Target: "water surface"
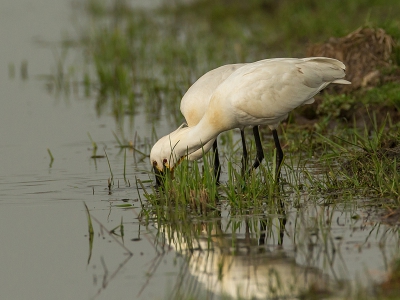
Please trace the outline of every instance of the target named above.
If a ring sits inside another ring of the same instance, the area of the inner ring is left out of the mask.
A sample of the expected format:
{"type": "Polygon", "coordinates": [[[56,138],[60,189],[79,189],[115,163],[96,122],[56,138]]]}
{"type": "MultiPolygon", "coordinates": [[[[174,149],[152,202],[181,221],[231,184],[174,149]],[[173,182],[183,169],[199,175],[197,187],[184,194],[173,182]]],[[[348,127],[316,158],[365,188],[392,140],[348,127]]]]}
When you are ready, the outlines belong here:
{"type": "MultiPolygon", "coordinates": [[[[330,287],[337,285],[339,281],[368,285],[372,279],[381,280],[388,271],[391,259],[398,250],[397,229],[376,222],[376,213],[341,203],[340,195],[336,205],[323,205],[306,195],[291,195],[288,200],[286,227],[280,228],[282,216],[279,212],[255,216],[251,215],[232,216],[226,203],[222,203],[221,216],[204,222],[203,227],[212,226],[212,232],[203,231],[195,243],[187,233],[197,228],[199,222],[187,225],[188,232],[174,228],[166,235],[169,224],[161,226],[154,221],[147,224],[138,220],[140,212],[140,198],[145,201],[135,182],[136,178],[145,181],[149,180],[147,158],[130,150],[126,151],[128,184],[123,181],[124,155],[112,133],[123,134],[127,140],[139,140],[142,145],[151,138],[154,125],[160,137],[174,127],[165,119],[150,125],[142,113],[128,118],[121,127],[110,114],[97,115],[94,106],[94,99],[85,97],[79,74],[71,79],[77,86],[68,93],[57,92],[54,83],[57,76],[57,62],[62,52],[60,42],[66,38],[79,39],[79,26],[84,26],[86,20],[84,14],[73,9],[69,1],[8,1],[3,2],[0,17],[1,37],[0,87],[2,108],[0,112],[0,155],[1,159],[0,180],[0,236],[1,244],[0,267],[0,289],[4,299],[164,299],[174,295],[194,295],[200,298],[221,295],[235,296],[238,283],[268,280],[272,272],[286,274],[308,274],[312,278],[323,278],[322,282],[330,287]],[[107,181],[111,176],[106,158],[92,159],[92,146],[88,132],[99,147],[97,154],[103,155],[105,147],[114,176],[115,184],[112,194],[108,192],[107,181]],[[88,204],[95,230],[93,247],[90,252],[86,211],[83,203],[88,204]],[[121,224],[121,220],[124,225],[124,239],[106,232],[121,224]],[[269,235],[265,236],[265,224],[270,224],[269,235]],[[132,204],[133,208],[117,207],[125,203],[132,204]],[[55,158],[51,165],[48,148],[55,158]],[[300,209],[292,203],[301,203],[305,209],[300,209]],[[260,266],[255,272],[254,265],[260,266]]],[[[69,48],[65,60],[65,73],[70,65],[79,70],[85,63],[80,47],[69,48]]],[[[246,289],[242,297],[268,295],[264,284],[246,289]]]]}

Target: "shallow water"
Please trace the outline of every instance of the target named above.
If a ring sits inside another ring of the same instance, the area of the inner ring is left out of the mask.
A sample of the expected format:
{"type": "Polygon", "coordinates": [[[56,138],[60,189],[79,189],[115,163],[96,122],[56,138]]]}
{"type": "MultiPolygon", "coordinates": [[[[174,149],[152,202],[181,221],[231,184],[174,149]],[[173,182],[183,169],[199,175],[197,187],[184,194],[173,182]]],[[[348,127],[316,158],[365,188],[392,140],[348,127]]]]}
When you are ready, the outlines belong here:
{"type": "MultiPolygon", "coordinates": [[[[307,209],[286,208],[288,214],[282,246],[279,240],[278,213],[261,216],[230,216],[228,208],[223,208],[221,223],[209,222],[219,234],[213,234],[213,243],[208,243],[209,235],[201,236],[202,252],[196,248],[188,254],[186,243],[193,242],[188,235],[178,231],[172,232],[173,239],[163,240],[164,229],[151,222],[147,227],[139,220],[141,191],[136,189],[135,179],[149,180],[147,160],[127,149],[127,175],[130,185],[123,182],[124,151],[119,150],[112,132],[123,133],[127,140],[135,140],[136,134],[143,139],[150,139],[153,125],[146,123],[144,116],[139,114],[119,127],[110,114],[96,115],[93,99],[84,98],[81,84],[70,94],[50,92],[42,75],[56,75],[57,60],[54,51],[61,53],[59,42],[63,36],[78,38],[76,28],[85,23],[84,15],[73,10],[69,1],[8,1],[2,3],[0,26],[9,30],[2,30],[0,84],[2,108],[0,112],[0,155],[1,159],[0,180],[0,236],[1,244],[0,267],[0,288],[3,299],[165,299],[172,294],[201,296],[205,298],[222,294],[237,295],[237,281],[260,282],[260,286],[248,288],[242,297],[268,295],[261,287],[271,272],[271,265],[277,273],[303,274],[310,267],[309,276],[321,278],[330,286],[338,283],[336,279],[368,285],[371,279],[383,279],[389,267],[391,258],[398,250],[397,229],[376,223],[372,213],[343,204],[324,206],[304,195],[297,196],[307,209]],[[92,159],[92,146],[88,132],[99,147],[97,154],[103,155],[105,146],[114,173],[115,187],[110,195],[107,186],[110,173],[106,158],[92,159]],[[94,234],[93,248],[90,252],[87,219],[84,203],[86,203],[93,218],[94,234]],[[261,240],[258,225],[264,221],[272,222],[270,235],[261,240]],[[124,226],[124,247],[121,238],[106,232],[121,224],[122,219],[124,226]],[[117,207],[127,202],[133,204],[133,208],[117,207]],[[20,69],[27,61],[27,77],[20,69]],[[246,221],[253,224],[252,231],[246,231],[246,221]],[[257,256],[246,256],[247,251],[257,251],[257,256]],[[51,164],[47,148],[55,158],[51,164]],[[182,237],[180,244],[175,241],[176,235],[182,237]],[[216,276],[222,267],[224,276],[216,276]],[[49,42],[46,47],[37,40],[49,42]],[[257,271],[251,268],[254,264],[259,266],[257,271]],[[233,266],[226,270],[221,266],[233,266]]],[[[68,50],[66,65],[81,65],[83,59],[79,47],[68,50]]],[[[172,125],[164,120],[155,124],[159,136],[168,132],[172,125]]],[[[188,224],[189,230],[199,224],[188,224]]],[[[298,201],[291,198],[288,203],[298,201]]]]}
{"type": "MultiPolygon", "coordinates": [[[[1,225],[0,290],[4,299],[91,299],[97,288],[93,283],[93,270],[87,266],[89,244],[86,236],[87,222],[83,202],[106,210],[112,197],[107,194],[107,179],[111,176],[105,159],[93,160],[91,146],[87,133],[99,144],[99,154],[104,154],[102,149],[105,145],[113,167],[122,171],[123,157],[115,147],[116,143],[111,131],[119,132],[111,116],[96,117],[93,100],[84,98],[81,91],[69,95],[49,93],[46,88],[46,82],[39,76],[53,74],[57,63],[52,51],[61,52],[59,43],[63,34],[77,35],[72,22],[80,15],[72,10],[70,1],[26,1],[2,1],[0,24],[2,28],[0,87],[1,91],[0,134],[2,141],[0,145],[1,164],[0,175],[0,221],[1,225]],[[23,77],[20,69],[23,61],[27,61],[27,76],[23,77]],[[51,168],[48,147],[55,158],[51,168]],[[37,43],[38,39],[50,43],[47,47],[37,43]]],[[[144,135],[150,134],[139,119],[139,125],[125,132],[128,137],[133,137],[137,129],[144,135]]],[[[82,58],[78,49],[68,51],[67,61],[79,63],[82,58]]],[[[129,175],[132,181],[133,159],[131,152],[128,159],[129,175]]],[[[123,196],[137,198],[135,189],[127,189],[123,196]]],[[[126,295],[122,289],[120,295],[126,295]]]]}

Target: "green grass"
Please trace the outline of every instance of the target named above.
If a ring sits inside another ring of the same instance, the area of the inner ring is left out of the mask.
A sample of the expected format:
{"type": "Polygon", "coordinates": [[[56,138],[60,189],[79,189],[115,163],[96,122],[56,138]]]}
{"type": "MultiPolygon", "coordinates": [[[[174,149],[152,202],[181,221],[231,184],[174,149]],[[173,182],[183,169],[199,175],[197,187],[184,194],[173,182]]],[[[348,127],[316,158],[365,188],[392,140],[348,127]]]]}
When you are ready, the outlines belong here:
{"type": "Polygon", "coordinates": [[[380,197],[388,197],[394,201],[383,202],[384,205],[398,205],[400,200],[400,186],[399,182],[400,178],[399,174],[400,166],[399,161],[400,155],[399,142],[400,138],[398,126],[392,124],[388,127],[386,123],[391,121],[387,119],[379,125],[374,116],[372,119],[373,127],[369,129],[365,127],[364,131],[360,133],[356,130],[347,139],[339,138],[332,140],[325,139],[334,150],[330,152],[327,161],[329,166],[331,160],[340,161],[340,167],[332,170],[334,174],[334,180],[339,186],[347,188],[354,188],[358,193],[366,195],[372,198],[375,196],[380,197]]]}
{"type": "MultiPolygon", "coordinates": [[[[189,162],[184,160],[175,170],[173,176],[166,175],[164,188],[157,190],[147,190],[146,197],[152,207],[160,206],[173,208],[178,206],[200,215],[209,210],[218,210],[221,203],[229,205],[232,214],[242,215],[250,212],[256,214],[269,208],[279,207],[280,203],[277,199],[293,194],[307,193],[316,196],[321,195],[329,204],[332,195],[345,194],[349,197],[365,197],[369,199],[376,199],[376,205],[394,209],[400,202],[400,162],[399,127],[388,117],[382,120],[377,120],[376,113],[365,117],[366,121],[363,127],[356,123],[339,126],[332,130],[328,128],[315,127],[305,130],[290,124],[281,127],[281,143],[284,149],[285,155],[280,184],[276,180],[274,145],[268,134],[264,136],[264,145],[265,160],[258,169],[249,175],[241,173],[241,145],[232,143],[229,132],[221,136],[220,152],[225,154],[221,159],[225,178],[220,186],[216,186],[212,165],[212,153],[207,154],[203,162],[189,162]]],[[[255,157],[254,143],[248,134],[247,142],[250,147],[249,157],[255,157]]]]}

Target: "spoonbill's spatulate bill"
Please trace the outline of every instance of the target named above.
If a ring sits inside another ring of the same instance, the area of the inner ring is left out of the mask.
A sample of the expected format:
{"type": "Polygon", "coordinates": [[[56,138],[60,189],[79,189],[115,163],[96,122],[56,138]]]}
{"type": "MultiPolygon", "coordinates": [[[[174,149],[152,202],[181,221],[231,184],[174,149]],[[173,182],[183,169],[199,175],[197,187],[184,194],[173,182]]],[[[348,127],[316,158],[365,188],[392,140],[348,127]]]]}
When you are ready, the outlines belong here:
{"type": "MultiPolygon", "coordinates": [[[[275,143],[278,149],[278,167],[282,161],[283,153],[280,147],[276,129],[281,121],[287,118],[289,112],[301,105],[313,103],[315,95],[331,83],[344,84],[351,84],[345,79],[345,64],[335,59],[320,57],[302,58],[288,58],[268,59],[241,65],[215,87],[204,93],[204,98],[211,93],[209,99],[198,101],[204,113],[202,117],[193,110],[181,105],[181,109],[189,120],[195,115],[193,123],[184,124],[174,131],[160,139],[152,148],[150,156],[150,161],[156,173],[163,172],[164,168],[172,170],[181,159],[197,160],[210,150],[218,134],[227,130],[249,126],[268,125],[273,132],[275,143]]],[[[256,138],[256,144],[261,142],[256,138]]]]}

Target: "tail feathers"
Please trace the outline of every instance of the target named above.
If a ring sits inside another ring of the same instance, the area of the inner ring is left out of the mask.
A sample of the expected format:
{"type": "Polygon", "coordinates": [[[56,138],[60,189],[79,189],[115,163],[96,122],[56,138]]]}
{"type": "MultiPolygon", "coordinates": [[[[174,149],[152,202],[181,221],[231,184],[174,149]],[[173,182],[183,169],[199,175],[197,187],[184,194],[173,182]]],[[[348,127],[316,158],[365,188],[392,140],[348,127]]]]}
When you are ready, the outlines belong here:
{"type": "Polygon", "coordinates": [[[303,58],[303,61],[311,61],[319,63],[325,63],[335,65],[335,66],[340,68],[344,70],[346,69],[346,68],[345,64],[340,61],[336,59],[324,57],[311,57],[307,58],[303,58]]]}
{"type": "Polygon", "coordinates": [[[345,65],[341,62],[335,59],[330,58],[316,57],[302,59],[304,62],[297,65],[301,70],[304,75],[304,84],[310,87],[315,88],[321,87],[321,84],[337,83],[338,84],[350,84],[350,82],[344,79],[345,75],[345,65]]]}

